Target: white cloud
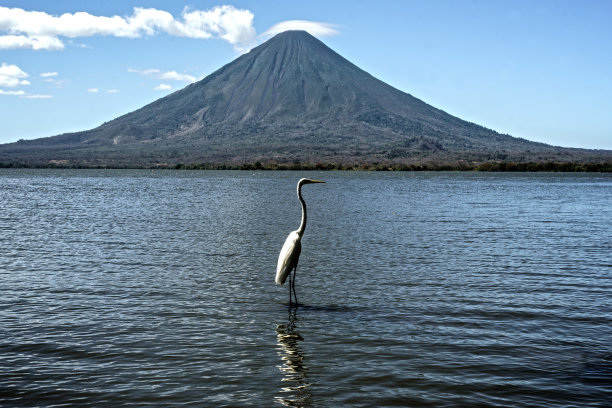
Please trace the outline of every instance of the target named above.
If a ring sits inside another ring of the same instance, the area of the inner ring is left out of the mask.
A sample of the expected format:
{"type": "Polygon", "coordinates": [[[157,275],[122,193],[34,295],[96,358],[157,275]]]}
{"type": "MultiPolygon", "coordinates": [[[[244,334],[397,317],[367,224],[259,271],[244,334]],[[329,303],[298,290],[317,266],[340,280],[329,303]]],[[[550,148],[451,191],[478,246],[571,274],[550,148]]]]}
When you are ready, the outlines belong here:
{"type": "Polygon", "coordinates": [[[21,70],[18,66],[11,64],[2,63],[0,67],[0,86],[5,87],[14,87],[24,85],[29,85],[30,83],[28,80],[24,79],[30,76],[27,73],[21,70]]]}
{"type": "MultiPolygon", "coordinates": [[[[0,49],[21,49],[44,50],[60,50],[64,48],[62,41],[55,37],[49,36],[35,36],[13,35],[4,35],[0,37],[0,49]]],[[[2,9],[0,6],[0,31],[2,28],[2,9]]]]}
{"type": "Polygon", "coordinates": [[[110,93],[119,93],[119,90],[117,89],[109,89],[105,92],[110,93]]]}
{"type": "Polygon", "coordinates": [[[154,89],[154,90],[159,91],[164,91],[171,90],[172,88],[172,86],[167,84],[158,84],[154,89]]]}
{"type": "Polygon", "coordinates": [[[161,32],[175,36],[203,39],[214,38],[221,38],[233,45],[236,50],[242,51],[253,45],[256,36],[253,21],[254,16],[249,10],[239,9],[229,5],[214,6],[211,10],[196,10],[184,9],[179,20],[166,11],[150,8],[135,7],[131,16],[97,16],[84,12],[67,13],[57,16],[37,11],[28,11],[18,8],[0,7],[0,31],[8,34],[0,37],[0,49],[10,49],[14,48],[58,50],[64,48],[64,44],[59,37],[77,38],[97,35],[134,38],[154,35],[161,32]]]}
{"type": "Polygon", "coordinates": [[[99,89],[97,88],[89,88],[88,87],[87,92],[91,93],[95,93],[99,92],[99,89]]]}
{"type": "Polygon", "coordinates": [[[191,75],[185,74],[181,74],[175,71],[171,71],[163,72],[158,69],[137,70],[133,69],[128,69],[128,72],[137,73],[141,75],[148,76],[161,80],[169,80],[190,82],[194,82],[197,78],[191,75]]]}
{"type": "MultiPolygon", "coordinates": [[[[17,66],[13,64],[2,63],[0,67],[0,86],[12,88],[24,85],[28,85],[31,83],[25,79],[30,76],[17,66]]],[[[29,94],[22,90],[6,90],[0,89],[0,95],[6,95],[19,96],[20,98],[35,99],[48,99],[52,98],[52,95],[40,94],[29,94]]],[[[57,73],[48,72],[40,75],[44,77],[57,75],[57,73]]]]}
{"type": "Polygon", "coordinates": [[[338,34],[340,32],[336,29],[336,25],[327,23],[304,20],[290,20],[282,22],[276,24],[270,28],[260,36],[262,39],[266,39],[282,32],[292,30],[301,30],[309,32],[312,35],[318,37],[329,36],[338,34]]]}
{"type": "Polygon", "coordinates": [[[58,73],[56,72],[45,72],[40,74],[41,77],[46,78],[58,76],[58,73]]]}
{"type": "Polygon", "coordinates": [[[237,51],[244,52],[254,45],[256,34],[253,24],[254,14],[248,10],[238,9],[230,5],[215,6],[211,10],[205,11],[197,10],[189,11],[185,9],[182,15],[185,23],[179,26],[183,36],[195,38],[206,38],[215,37],[222,38],[232,44],[237,51]]]}
{"type": "MultiPolygon", "coordinates": [[[[237,52],[246,52],[257,43],[257,35],[253,24],[254,16],[252,12],[246,9],[240,9],[230,5],[214,6],[208,10],[201,10],[185,8],[178,18],[166,11],[153,8],[135,7],[131,15],[123,16],[98,16],[85,12],[65,13],[58,16],[39,11],[29,11],[19,8],[0,7],[0,49],[60,50],[65,48],[63,37],[67,38],[68,45],[88,47],[82,44],[73,43],[71,39],[94,36],[109,36],[129,38],[135,38],[163,33],[174,36],[202,39],[218,38],[223,39],[233,45],[237,52]]],[[[288,20],[274,25],[260,36],[260,41],[284,31],[291,30],[304,30],[318,37],[338,34],[337,26],[332,24],[305,20],[288,20]]]]}

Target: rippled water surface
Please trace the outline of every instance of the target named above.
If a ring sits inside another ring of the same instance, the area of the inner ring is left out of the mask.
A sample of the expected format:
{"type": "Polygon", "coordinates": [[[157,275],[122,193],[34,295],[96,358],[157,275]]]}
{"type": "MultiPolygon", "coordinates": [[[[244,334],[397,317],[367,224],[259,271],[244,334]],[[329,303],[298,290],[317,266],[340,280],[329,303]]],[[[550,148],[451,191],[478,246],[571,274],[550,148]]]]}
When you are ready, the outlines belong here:
{"type": "Polygon", "coordinates": [[[612,401],[612,175],[588,174],[369,173],[211,172],[88,170],[0,170],[0,406],[277,406],[328,407],[443,406],[608,407],[612,401]],[[310,212],[296,282],[300,308],[289,311],[287,286],[274,285],[276,259],[287,234],[299,226],[300,208],[294,185],[304,175],[327,181],[302,188],[310,212]]]}

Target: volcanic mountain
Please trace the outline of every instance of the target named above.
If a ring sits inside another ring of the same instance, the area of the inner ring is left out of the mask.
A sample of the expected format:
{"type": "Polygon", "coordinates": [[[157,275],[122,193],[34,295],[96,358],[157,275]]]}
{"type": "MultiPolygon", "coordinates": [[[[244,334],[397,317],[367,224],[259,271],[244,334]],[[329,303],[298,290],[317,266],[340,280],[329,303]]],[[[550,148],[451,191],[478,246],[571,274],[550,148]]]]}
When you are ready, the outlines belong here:
{"type": "Polygon", "coordinates": [[[261,162],[282,163],[411,163],[427,161],[488,160],[531,160],[538,158],[569,160],[596,152],[577,149],[564,149],[508,136],[452,116],[382,82],[353,64],[304,31],[287,31],[276,36],[201,80],[139,109],[90,130],[51,137],[0,145],[0,163],[98,165],[134,166],[171,165],[178,163],[224,163],[233,164],[261,162]]]}

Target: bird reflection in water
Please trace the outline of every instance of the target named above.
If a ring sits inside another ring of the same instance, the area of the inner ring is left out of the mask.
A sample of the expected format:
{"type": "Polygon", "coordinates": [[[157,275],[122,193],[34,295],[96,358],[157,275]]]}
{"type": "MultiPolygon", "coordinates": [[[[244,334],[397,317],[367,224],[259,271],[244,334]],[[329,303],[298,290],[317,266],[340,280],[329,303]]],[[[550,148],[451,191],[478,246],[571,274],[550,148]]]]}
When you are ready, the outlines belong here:
{"type": "Polygon", "coordinates": [[[284,385],[281,389],[282,396],[276,397],[277,402],[283,405],[293,407],[308,407],[312,406],[312,396],[309,390],[310,384],[307,380],[307,373],[308,369],[304,364],[304,357],[300,349],[300,342],[304,340],[296,330],[297,309],[289,308],[289,320],[287,324],[278,324],[277,329],[278,353],[282,360],[283,364],[278,366],[283,376],[282,380],[284,385]]]}

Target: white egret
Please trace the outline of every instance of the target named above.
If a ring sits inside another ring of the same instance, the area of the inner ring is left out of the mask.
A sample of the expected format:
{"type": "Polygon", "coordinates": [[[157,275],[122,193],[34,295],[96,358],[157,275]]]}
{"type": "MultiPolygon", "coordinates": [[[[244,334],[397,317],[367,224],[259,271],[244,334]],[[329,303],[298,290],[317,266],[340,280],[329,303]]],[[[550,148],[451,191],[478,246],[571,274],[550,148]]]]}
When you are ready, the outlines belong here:
{"type": "Polygon", "coordinates": [[[291,308],[292,302],[292,291],[295,298],[296,307],[298,305],[297,298],[295,291],[295,278],[297,266],[301,250],[301,239],[305,230],[307,219],[307,212],[305,202],[301,194],[301,188],[304,184],[317,183],[324,183],[324,181],[314,180],[303,178],[298,181],[297,188],[297,195],[302,207],[302,214],[301,223],[299,229],[291,232],[287,238],[283,246],[279,255],[277,266],[275,282],[280,285],[284,284],[287,277],[293,270],[293,277],[289,277],[289,305],[291,308]]]}

